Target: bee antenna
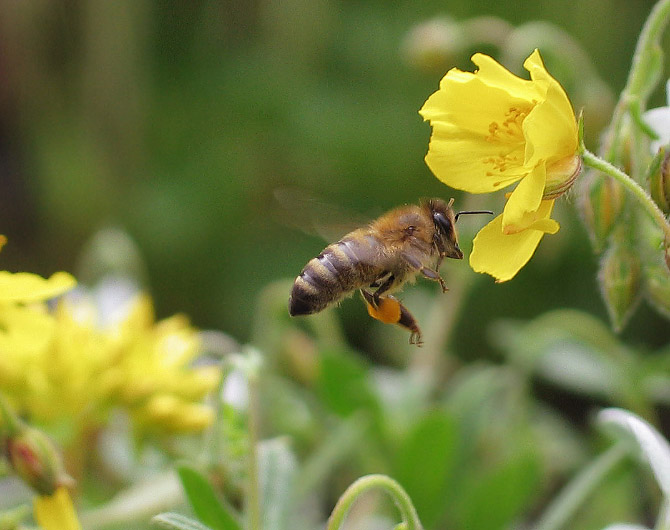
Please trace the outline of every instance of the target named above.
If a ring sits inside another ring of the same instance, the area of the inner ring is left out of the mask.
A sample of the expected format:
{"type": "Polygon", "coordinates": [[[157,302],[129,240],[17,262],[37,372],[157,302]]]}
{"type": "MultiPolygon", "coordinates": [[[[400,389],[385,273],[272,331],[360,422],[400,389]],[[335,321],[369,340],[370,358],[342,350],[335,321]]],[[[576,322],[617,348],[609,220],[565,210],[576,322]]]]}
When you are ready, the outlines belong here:
{"type": "Polygon", "coordinates": [[[494,215],[494,212],[489,210],[474,210],[472,211],[463,211],[456,213],[454,217],[456,222],[457,221],[459,216],[461,215],[468,214],[487,214],[494,215]]]}

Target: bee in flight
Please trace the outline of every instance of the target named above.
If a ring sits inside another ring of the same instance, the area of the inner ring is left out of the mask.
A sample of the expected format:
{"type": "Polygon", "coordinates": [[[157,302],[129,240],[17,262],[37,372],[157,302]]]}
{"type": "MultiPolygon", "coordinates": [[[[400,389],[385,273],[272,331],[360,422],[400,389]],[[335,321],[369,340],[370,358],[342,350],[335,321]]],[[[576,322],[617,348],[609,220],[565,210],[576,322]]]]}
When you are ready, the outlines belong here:
{"type": "Polygon", "coordinates": [[[326,247],[319,255],[308,262],[294,282],[289,301],[289,312],[291,316],[306,315],[319,312],[359,289],[371,316],[383,322],[397,324],[410,331],[409,343],[420,346],[422,342],[421,332],[416,320],[405,306],[390,293],[400,289],[405,282],[414,280],[418,273],[428,279],[438,282],[445,293],[448,289],[438,270],[444,258],[463,259],[463,254],[459,247],[455,223],[461,214],[494,213],[486,210],[454,212],[452,208],[453,198],[447,203],[440,199],[423,200],[419,205],[407,205],[391,210],[366,226],[351,232],[338,241],[326,247]]]}

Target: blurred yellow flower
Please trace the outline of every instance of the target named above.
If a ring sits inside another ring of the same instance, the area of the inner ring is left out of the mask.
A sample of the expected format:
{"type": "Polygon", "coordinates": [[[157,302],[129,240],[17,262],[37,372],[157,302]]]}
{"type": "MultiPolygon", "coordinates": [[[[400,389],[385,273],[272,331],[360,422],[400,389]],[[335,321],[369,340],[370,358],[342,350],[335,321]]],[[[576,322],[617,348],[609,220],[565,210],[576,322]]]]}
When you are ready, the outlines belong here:
{"type": "Polygon", "coordinates": [[[70,290],[76,285],[76,281],[70,274],[63,272],[58,272],[54,274],[49,278],[45,279],[35,274],[23,272],[17,273],[12,273],[5,271],[0,271],[0,303],[13,302],[20,302],[27,303],[47,300],[58,296],[70,290]]]}
{"type": "Polygon", "coordinates": [[[213,419],[213,410],[201,402],[206,395],[217,386],[221,376],[219,366],[210,365],[194,366],[193,363],[201,353],[200,336],[183,315],[176,315],[156,323],[150,298],[143,295],[136,298],[126,318],[107,331],[114,342],[115,360],[105,377],[117,402],[130,410],[134,419],[144,427],[156,427],[171,431],[195,431],[204,429],[213,419]]]}
{"type": "Polygon", "coordinates": [[[17,348],[6,350],[0,357],[0,388],[14,408],[33,422],[49,428],[50,432],[58,431],[60,436],[67,438],[102,424],[113,407],[126,410],[137,426],[146,429],[175,432],[202,430],[213,420],[213,411],[201,401],[219,383],[220,371],[217,366],[195,366],[191,365],[202,352],[198,333],[182,315],[155,322],[151,300],[147,295],[137,296],[120,319],[106,326],[101,326],[98,310],[86,296],[80,295],[62,299],[53,312],[47,312],[45,307],[32,307],[23,317],[29,324],[18,318],[6,321],[17,348]],[[37,341],[31,338],[29,331],[39,327],[44,338],[37,341]]]}
{"type": "Polygon", "coordinates": [[[449,186],[473,193],[487,193],[499,190],[519,182],[508,198],[503,214],[484,227],[475,241],[470,263],[475,271],[491,274],[499,281],[510,280],[530,258],[545,233],[555,233],[560,226],[549,218],[554,200],[569,188],[580,171],[581,163],[578,153],[578,129],[573,109],[562,87],[546,70],[539,53],[536,49],[523,64],[530,73],[531,80],[520,79],[485,54],[475,54],[471,59],[480,69],[473,73],[451,69],[441,81],[439,90],[429,97],[419,113],[432,124],[432,133],[426,162],[435,175],[449,186]]]}
{"type": "Polygon", "coordinates": [[[35,498],[34,503],[34,514],[36,521],[43,530],[81,530],[81,526],[79,522],[68,491],[63,487],[59,487],[53,495],[42,495],[35,498]]]}

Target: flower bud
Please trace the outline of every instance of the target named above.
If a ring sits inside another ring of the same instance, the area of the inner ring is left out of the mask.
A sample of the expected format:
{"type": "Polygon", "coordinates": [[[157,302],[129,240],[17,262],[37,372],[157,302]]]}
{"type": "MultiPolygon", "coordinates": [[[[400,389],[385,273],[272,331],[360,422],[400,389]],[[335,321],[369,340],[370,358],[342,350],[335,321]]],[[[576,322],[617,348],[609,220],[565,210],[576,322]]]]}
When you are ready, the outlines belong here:
{"type": "Polygon", "coordinates": [[[581,216],[596,252],[601,252],[623,209],[624,201],[624,194],[620,185],[614,180],[595,171],[589,171],[582,180],[579,190],[578,207],[581,216]]]}
{"type": "Polygon", "coordinates": [[[65,473],[60,455],[51,441],[43,432],[22,424],[17,431],[9,435],[5,442],[5,455],[12,468],[21,479],[42,495],[52,495],[59,486],[70,486],[74,480],[65,473]]]}
{"type": "Polygon", "coordinates": [[[443,17],[422,22],[413,27],[406,36],[402,45],[402,52],[409,64],[424,70],[442,70],[453,63],[463,48],[463,33],[459,25],[447,18],[443,17]]]}
{"type": "Polygon", "coordinates": [[[565,193],[573,184],[581,171],[581,158],[576,154],[573,156],[565,158],[547,167],[546,179],[544,193],[542,199],[547,200],[556,199],[565,193]]]}
{"type": "Polygon", "coordinates": [[[659,264],[646,267],[644,271],[645,281],[645,298],[658,312],[666,317],[670,318],[670,271],[662,265],[659,264]]]}
{"type": "Polygon", "coordinates": [[[602,295],[606,305],[614,330],[618,332],[622,329],[635,308],[640,298],[641,286],[641,265],[637,254],[621,243],[615,243],[608,250],[601,261],[598,278],[602,295]]]}
{"type": "Polygon", "coordinates": [[[662,211],[667,214],[670,213],[670,151],[662,146],[653,162],[649,177],[650,195],[662,211]]]}

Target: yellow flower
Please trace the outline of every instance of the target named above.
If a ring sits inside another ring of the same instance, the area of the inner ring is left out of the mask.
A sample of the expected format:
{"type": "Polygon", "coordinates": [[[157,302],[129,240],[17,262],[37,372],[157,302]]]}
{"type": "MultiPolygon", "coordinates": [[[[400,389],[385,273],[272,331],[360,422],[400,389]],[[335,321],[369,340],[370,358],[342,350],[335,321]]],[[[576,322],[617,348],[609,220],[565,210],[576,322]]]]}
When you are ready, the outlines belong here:
{"type": "Polygon", "coordinates": [[[70,290],[76,285],[76,281],[70,274],[63,272],[58,272],[52,275],[49,279],[45,279],[35,274],[25,272],[13,273],[5,271],[0,271],[0,303],[11,302],[18,302],[27,303],[47,300],[60,295],[70,290]]]}
{"type": "Polygon", "coordinates": [[[53,495],[44,495],[36,497],[34,501],[34,514],[36,521],[43,530],[81,530],[81,526],[79,522],[68,491],[63,487],[59,487],[53,495]]]}
{"type": "Polygon", "coordinates": [[[175,316],[155,323],[151,299],[145,295],[137,296],[114,323],[102,327],[98,308],[82,292],[75,297],[62,299],[53,312],[40,305],[0,310],[0,326],[6,326],[5,332],[0,331],[0,389],[15,409],[50,432],[57,432],[62,443],[66,445],[78,434],[104,424],[111,409],[117,407],[127,411],[137,427],[162,432],[200,431],[214,419],[211,408],[201,402],[218,383],[221,374],[217,365],[192,366],[202,352],[198,333],[183,316],[175,316]]]}
{"type": "Polygon", "coordinates": [[[199,335],[184,315],[177,315],[155,323],[152,300],[144,294],[134,300],[125,318],[106,330],[107,335],[113,340],[114,360],[104,375],[105,387],[109,388],[115,402],[127,409],[135,421],[145,429],[150,428],[175,432],[198,431],[210,424],[214,417],[212,409],[201,403],[204,397],[217,386],[220,378],[220,367],[211,365],[191,366],[202,352],[199,335]]]}
{"type": "Polygon", "coordinates": [[[563,89],[544,67],[539,53],[536,49],[523,64],[530,73],[531,80],[522,79],[512,74],[490,57],[476,53],[471,59],[480,69],[474,73],[451,69],[441,81],[439,90],[430,96],[419,113],[432,124],[432,133],[426,162],[436,176],[451,187],[474,193],[494,192],[516,183],[516,187],[509,196],[502,215],[495,219],[482,230],[475,240],[470,262],[474,270],[490,274],[500,281],[510,280],[530,258],[545,233],[555,233],[560,226],[549,218],[554,200],[569,188],[580,171],[581,164],[578,154],[578,131],[573,109],[563,89]]]}

